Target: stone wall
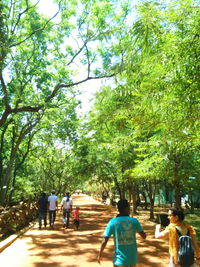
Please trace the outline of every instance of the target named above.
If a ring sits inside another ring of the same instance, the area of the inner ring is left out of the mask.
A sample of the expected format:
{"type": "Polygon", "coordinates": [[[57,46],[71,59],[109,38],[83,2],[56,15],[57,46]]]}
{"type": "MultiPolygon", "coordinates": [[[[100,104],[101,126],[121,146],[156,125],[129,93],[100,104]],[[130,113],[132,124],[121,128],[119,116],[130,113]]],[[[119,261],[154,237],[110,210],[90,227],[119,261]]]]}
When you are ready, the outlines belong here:
{"type": "Polygon", "coordinates": [[[37,202],[33,202],[32,200],[28,200],[23,202],[22,202],[18,205],[9,208],[3,209],[1,209],[0,218],[0,239],[4,239],[3,238],[20,230],[24,227],[26,226],[37,217],[37,202]]]}

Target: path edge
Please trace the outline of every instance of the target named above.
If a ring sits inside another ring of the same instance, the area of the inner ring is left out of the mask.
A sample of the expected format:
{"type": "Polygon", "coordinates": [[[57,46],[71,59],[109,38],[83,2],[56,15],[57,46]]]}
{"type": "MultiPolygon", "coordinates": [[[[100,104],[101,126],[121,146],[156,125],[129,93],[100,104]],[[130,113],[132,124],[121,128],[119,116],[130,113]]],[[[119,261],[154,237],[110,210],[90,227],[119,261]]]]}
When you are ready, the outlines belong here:
{"type": "Polygon", "coordinates": [[[4,240],[0,242],[0,253],[4,250],[9,246],[18,238],[30,229],[37,223],[35,222],[30,223],[27,227],[26,227],[14,234],[13,234],[4,240]]]}

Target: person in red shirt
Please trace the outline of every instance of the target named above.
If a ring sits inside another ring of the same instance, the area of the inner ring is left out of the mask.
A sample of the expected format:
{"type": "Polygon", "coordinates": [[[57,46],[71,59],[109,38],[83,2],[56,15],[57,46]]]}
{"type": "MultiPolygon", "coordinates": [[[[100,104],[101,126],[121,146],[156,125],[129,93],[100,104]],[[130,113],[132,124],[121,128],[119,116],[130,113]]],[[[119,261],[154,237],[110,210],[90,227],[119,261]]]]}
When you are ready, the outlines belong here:
{"type": "Polygon", "coordinates": [[[76,230],[80,229],[79,228],[80,223],[79,216],[79,211],[80,207],[78,206],[76,206],[76,208],[73,212],[74,220],[73,221],[73,225],[76,230]]]}

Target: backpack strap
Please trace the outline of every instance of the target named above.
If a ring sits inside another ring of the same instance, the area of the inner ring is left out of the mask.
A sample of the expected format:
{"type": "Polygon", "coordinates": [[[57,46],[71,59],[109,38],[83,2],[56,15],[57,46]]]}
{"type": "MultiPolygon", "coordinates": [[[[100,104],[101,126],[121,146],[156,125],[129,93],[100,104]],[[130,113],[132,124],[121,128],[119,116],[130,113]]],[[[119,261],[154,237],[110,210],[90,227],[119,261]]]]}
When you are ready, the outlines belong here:
{"type": "Polygon", "coordinates": [[[179,237],[183,235],[182,234],[175,226],[176,230],[176,231],[179,237]]]}
{"type": "MultiPolygon", "coordinates": [[[[176,231],[179,237],[183,235],[182,234],[175,226],[176,230],[176,231]]],[[[187,230],[187,234],[185,235],[190,236],[190,232],[188,228],[187,230]]]]}

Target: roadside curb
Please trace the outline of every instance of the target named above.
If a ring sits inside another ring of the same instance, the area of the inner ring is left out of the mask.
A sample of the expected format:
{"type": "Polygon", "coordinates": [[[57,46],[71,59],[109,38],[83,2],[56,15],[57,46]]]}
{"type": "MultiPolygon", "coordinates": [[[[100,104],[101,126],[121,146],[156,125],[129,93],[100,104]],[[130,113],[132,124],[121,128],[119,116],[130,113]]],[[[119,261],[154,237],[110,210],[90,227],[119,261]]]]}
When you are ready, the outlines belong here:
{"type": "Polygon", "coordinates": [[[19,231],[17,233],[10,236],[4,240],[0,242],[0,253],[9,246],[18,238],[22,235],[27,231],[32,228],[35,224],[37,222],[32,222],[31,224],[19,231]]]}

